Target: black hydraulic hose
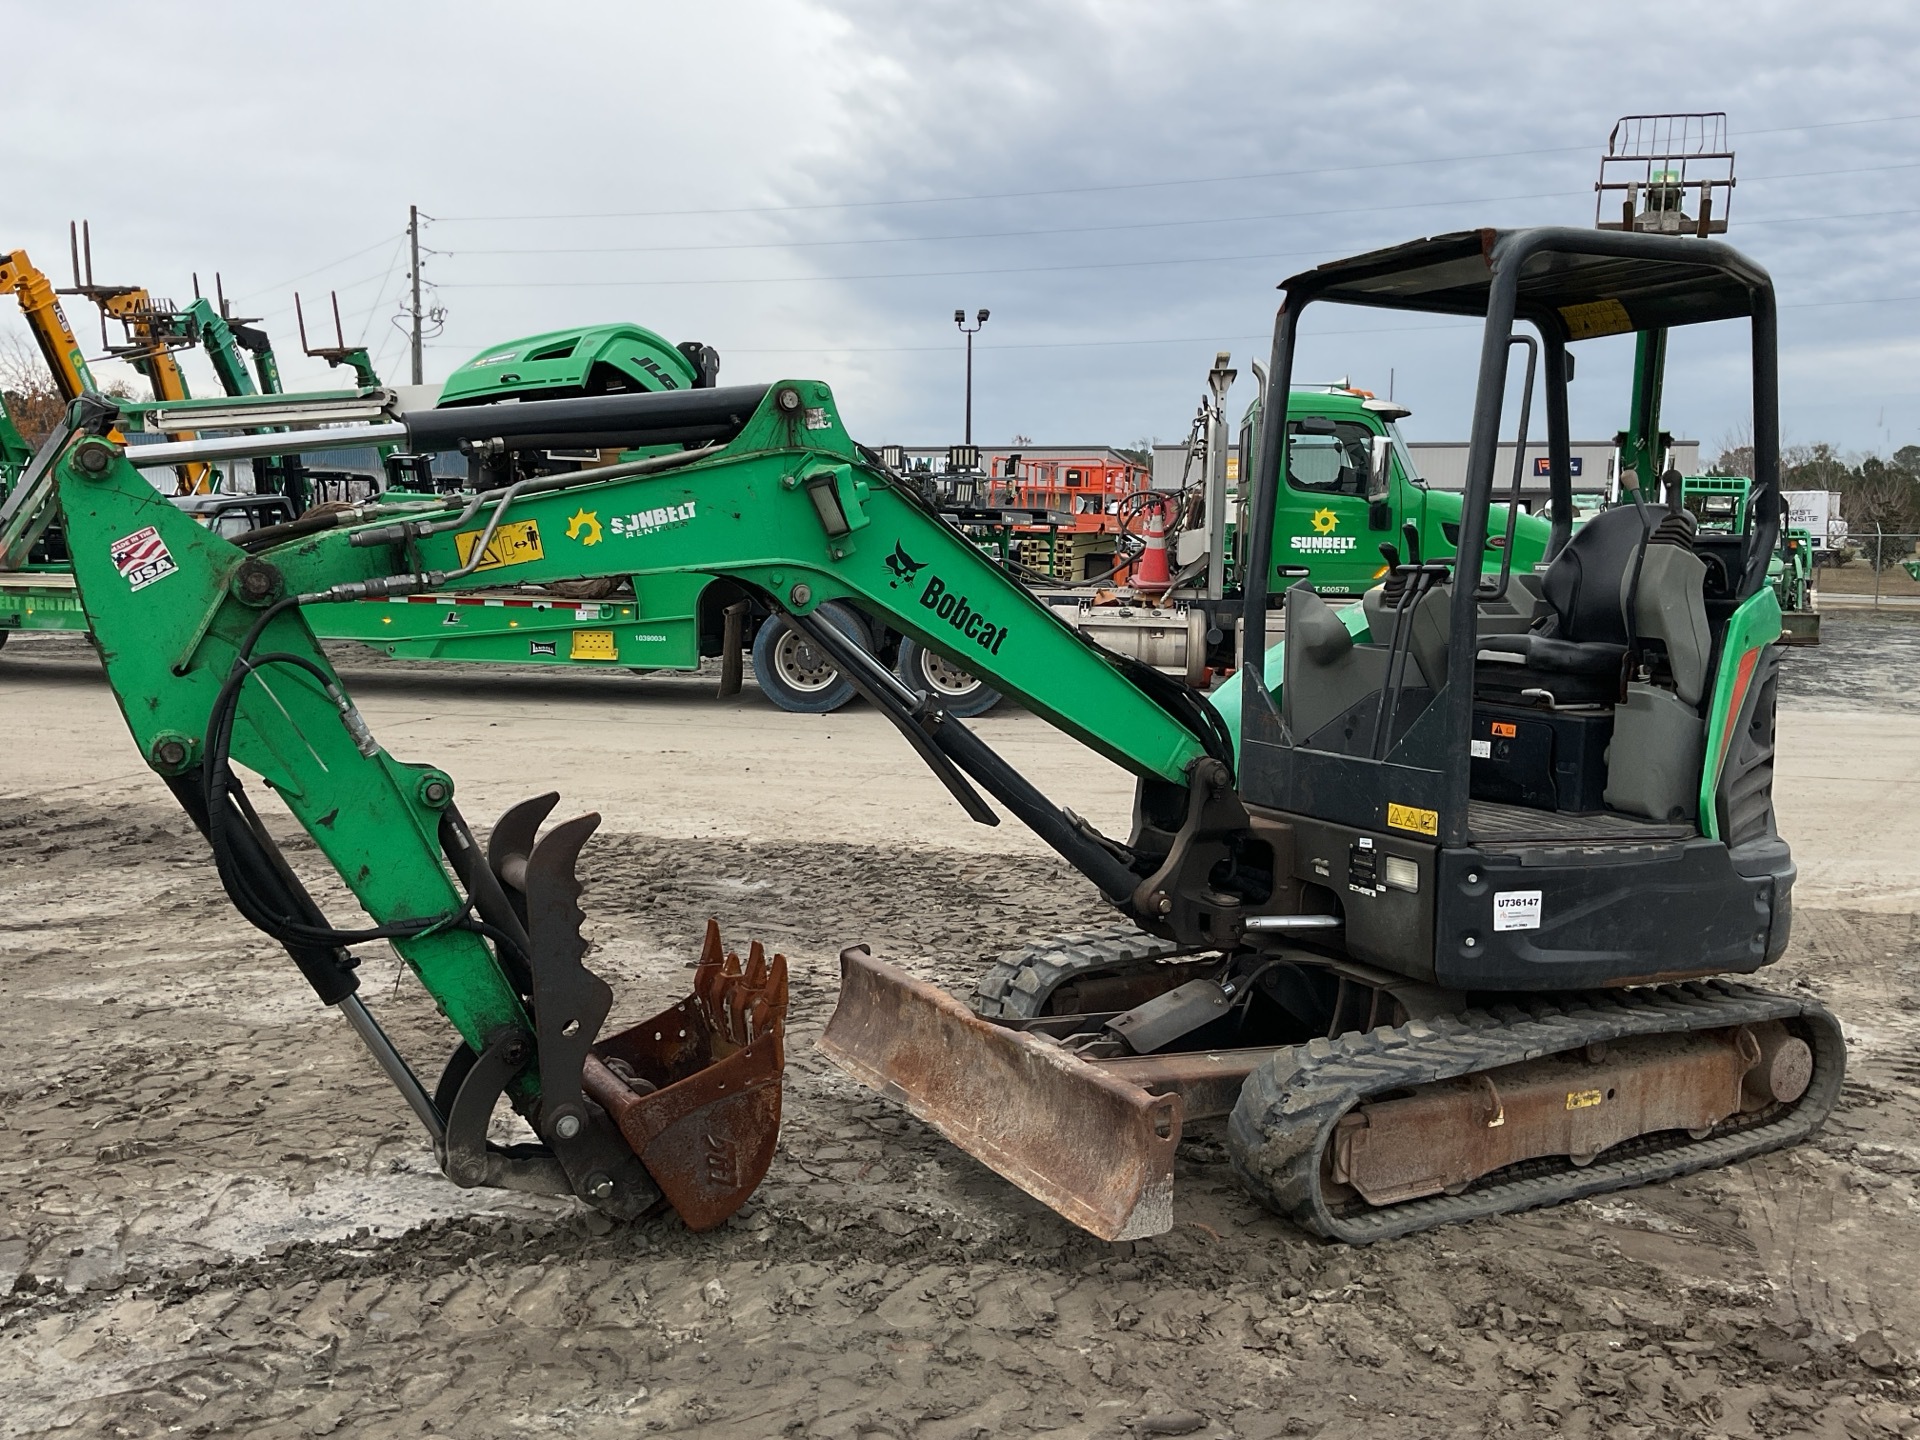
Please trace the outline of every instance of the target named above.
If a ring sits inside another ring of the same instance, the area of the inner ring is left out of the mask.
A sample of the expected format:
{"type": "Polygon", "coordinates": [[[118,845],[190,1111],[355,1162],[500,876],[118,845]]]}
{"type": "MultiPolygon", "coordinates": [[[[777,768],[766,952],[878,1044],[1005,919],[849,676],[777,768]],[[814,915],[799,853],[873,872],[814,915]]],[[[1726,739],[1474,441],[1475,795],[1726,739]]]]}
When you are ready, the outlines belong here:
{"type": "Polygon", "coordinates": [[[345,946],[381,939],[404,939],[455,928],[482,934],[510,952],[519,950],[511,937],[471,916],[475,898],[470,893],[456,910],[437,917],[345,930],[332,926],[293,873],[246,798],[230,763],[231,740],[242,687],[255,671],[269,664],[287,664],[310,674],[348,715],[351,709],[330,676],[310,658],[281,651],[253,657],[258,641],[273,619],[300,602],[289,596],[263,610],[240,644],[233,665],[211,709],[199,771],[169,784],[209,841],[224,890],[245,919],[283,945],[326,1004],[335,1004],[358,988],[345,946]]]}
{"type": "Polygon", "coordinates": [[[597,442],[613,445],[704,443],[733,438],[764,400],[769,386],[753,385],[658,392],[648,392],[438,408],[408,413],[404,418],[411,449],[417,453],[457,449],[461,442],[504,441],[510,449],[580,446],[597,442]]]}
{"type": "MultiPolygon", "coordinates": [[[[353,958],[343,947],[284,939],[279,940],[323,1005],[334,1006],[358,990],[353,958]]],[[[233,865],[247,868],[246,894],[265,893],[278,909],[304,910],[312,920],[321,918],[309,895],[297,883],[286,885],[283,859],[277,867],[272,860],[277,853],[254,845],[245,845],[230,853],[233,865]]],[[[168,787],[201,832],[212,845],[216,826],[206,806],[204,775],[196,770],[167,778],[168,787]]],[[[224,871],[221,879],[237,909],[241,905],[224,871]]],[[[245,825],[242,814],[228,817],[245,825]]]]}

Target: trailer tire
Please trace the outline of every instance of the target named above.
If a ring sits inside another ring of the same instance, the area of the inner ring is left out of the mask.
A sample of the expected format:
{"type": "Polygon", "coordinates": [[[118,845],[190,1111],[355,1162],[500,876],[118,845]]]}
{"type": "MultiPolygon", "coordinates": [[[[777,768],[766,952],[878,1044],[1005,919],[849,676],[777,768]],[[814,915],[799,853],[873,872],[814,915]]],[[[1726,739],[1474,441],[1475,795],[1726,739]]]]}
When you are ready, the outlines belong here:
{"type": "MultiPolygon", "coordinates": [[[[853,686],[828,657],[820,653],[789,624],[784,613],[774,613],[758,627],[752,646],[754,676],[763,693],[780,709],[796,714],[829,714],[844,706],[856,693],[853,686]]],[[[857,612],[840,602],[828,601],[817,607],[814,617],[839,629],[868,651],[874,647],[867,623],[857,612]]]]}
{"type": "Polygon", "coordinates": [[[911,638],[903,636],[900,641],[896,671],[911,688],[929,694],[947,714],[960,719],[971,718],[987,712],[999,702],[1001,695],[979,678],[939,653],[931,650],[911,638]]]}

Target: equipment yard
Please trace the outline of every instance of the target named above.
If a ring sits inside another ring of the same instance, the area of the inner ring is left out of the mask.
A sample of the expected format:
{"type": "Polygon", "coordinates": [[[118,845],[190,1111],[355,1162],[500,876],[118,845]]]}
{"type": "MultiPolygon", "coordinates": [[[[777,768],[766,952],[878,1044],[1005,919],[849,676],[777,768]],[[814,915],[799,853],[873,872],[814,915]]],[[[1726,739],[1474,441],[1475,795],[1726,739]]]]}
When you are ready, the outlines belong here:
{"type": "MultiPolygon", "coordinates": [[[[784,1125],[765,1183],[721,1229],[693,1235],[672,1215],[622,1225],[571,1199],[456,1188],[440,1175],[423,1132],[348,1028],[207,880],[207,844],[128,740],[97,659],[79,635],[18,635],[0,657],[0,703],[14,738],[0,790],[0,1045],[11,1060],[0,1113],[0,1436],[733,1434],[855,1437],[1231,1435],[1920,1435],[1920,700],[1920,625],[1836,613],[1817,646],[1784,659],[1776,801],[1799,868],[1792,945],[1766,985],[1823,1002],[1843,1023],[1851,1057],[1837,1109],[1810,1142],[1674,1181],[1351,1248],[1315,1238],[1261,1209],[1232,1174],[1221,1121],[1189,1123],[1178,1154],[1173,1230],[1135,1243],[1098,1241],[826,1062],[814,1046],[836,998],[839,947],[856,944],[963,995],[987,959],[1031,937],[1113,922],[1091,887],[1020,825],[974,826],[870,705],[823,717],[780,713],[752,689],[718,704],[704,680],[379,662],[334,646],[339,670],[388,749],[446,766],[474,818],[544,789],[605,816],[582,861],[592,965],[616,987],[616,1027],[683,995],[707,916],[788,956],[792,980],[784,1125]]],[[[1010,704],[972,723],[983,739],[1108,834],[1126,833],[1133,777],[1010,704]]],[[[360,945],[362,990],[405,1055],[433,1074],[446,1032],[426,993],[385,944],[360,945]]],[[[305,834],[275,805],[267,824],[327,911],[351,914],[351,898],[305,834]]]]}

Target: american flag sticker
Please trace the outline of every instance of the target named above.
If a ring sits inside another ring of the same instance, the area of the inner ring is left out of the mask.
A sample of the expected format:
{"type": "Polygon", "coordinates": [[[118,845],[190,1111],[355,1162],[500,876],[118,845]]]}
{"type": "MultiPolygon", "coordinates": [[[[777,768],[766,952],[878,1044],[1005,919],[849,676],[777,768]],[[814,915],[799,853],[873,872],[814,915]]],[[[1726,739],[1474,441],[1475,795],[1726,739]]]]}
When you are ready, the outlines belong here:
{"type": "Polygon", "coordinates": [[[117,571],[129,583],[131,590],[137,591],[175,572],[178,568],[157,530],[151,525],[113,542],[110,548],[110,557],[117,571]]]}

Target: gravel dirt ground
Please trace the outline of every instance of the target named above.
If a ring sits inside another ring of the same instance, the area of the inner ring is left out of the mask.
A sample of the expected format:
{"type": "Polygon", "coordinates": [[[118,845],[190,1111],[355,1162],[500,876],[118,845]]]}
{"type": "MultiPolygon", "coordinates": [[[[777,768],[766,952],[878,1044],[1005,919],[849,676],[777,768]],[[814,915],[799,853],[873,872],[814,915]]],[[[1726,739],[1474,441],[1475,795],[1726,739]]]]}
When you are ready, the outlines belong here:
{"type": "MultiPolygon", "coordinates": [[[[583,862],[595,966],[616,986],[616,1022],[678,997],[707,915],[786,951],[795,977],[785,1133],[769,1179],[742,1215],[705,1237],[667,1220],[615,1227],[569,1203],[455,1189],[436,1174],[420,1131],[349,1032],[221,896],[202,843],[132,751],[88,651],[64,637],[18,637],[0,658],[0,708],[14,737],[0,770],[0,1435],[480,1436],[680,1434],[865,1437],[1081,1436],[1920,1435],[1920,750],[1920,627],[1830,616],[1824,646],[1790,655],[1779,803],[1802,868],[1794,946],[1768,983],[1814,992],[1844,1019],[1854,1053],[1839,1112],[1813,1144],[1677,1183],[1355,1250],[1319,1243],[1260,1211],[1234,1185],[1219,1131],[1200,1126],[1180,1149],[1175,1230],[1149,1241],[1109,1246],[1079,1232],[824,1063],[812,1045],[832,1005],[838,949],[856,941],[960,990],[996,949],[1100,919],[1091,892],[1021,831],[970,826],[875,715],[858,709],[824,720],[775,714],[754,693],[717,705],[698,682],[351,664],[348,679],[390,749],[449,768],[475,823],[544,788],[609,817],[583,862]]],[[[1127,777],[1016,712],[979,727],[1049,792],[1109,829],[1125,828],[1127,777]]],[[[363,992],[419,1069],[435,1070],[449,1040],[426,997],[391,957],[366,948],[363,992]]],[[[338,919],[347,903],[302,836],[282,824],[291,859],[338,919]]]]}

